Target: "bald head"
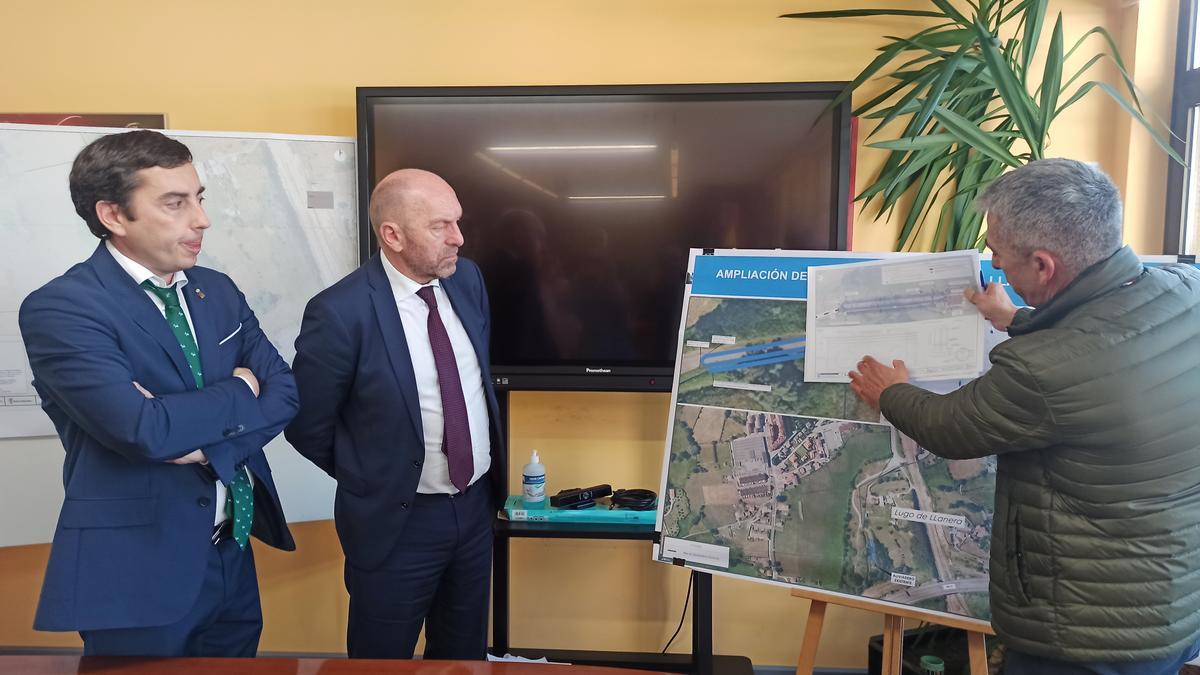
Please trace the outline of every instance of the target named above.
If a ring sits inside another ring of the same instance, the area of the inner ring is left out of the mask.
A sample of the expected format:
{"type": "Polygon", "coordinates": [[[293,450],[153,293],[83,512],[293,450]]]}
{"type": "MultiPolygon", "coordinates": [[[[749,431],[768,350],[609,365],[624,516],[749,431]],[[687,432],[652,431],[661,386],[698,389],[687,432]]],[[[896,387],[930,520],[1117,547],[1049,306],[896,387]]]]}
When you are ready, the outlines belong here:
{"type": "Polygon", "coordinates": [[[445,180],[433,173],[418,169],[402,169],[389,174],[379,182],[372,193],[369,206],[369,218],[383,253],[396,269],[418,283],[427,283],[434,278],[444,278],[455,272],[458,248],[464,242],[458,224],[462,211],[455,192],[445,180]]]}
{"type": "Polygon", "coordinates": [[[453,189],[439,176],[431,172],[419,169],[401,169],[388,174],[377,184],[372,193],[369,206],[369,218],[376,237],[380,235],[380,226],[385,222],[403,224],[412,211],[421,209],[430,199],[443,198],[448,194],[456,199],[453,189]]]}

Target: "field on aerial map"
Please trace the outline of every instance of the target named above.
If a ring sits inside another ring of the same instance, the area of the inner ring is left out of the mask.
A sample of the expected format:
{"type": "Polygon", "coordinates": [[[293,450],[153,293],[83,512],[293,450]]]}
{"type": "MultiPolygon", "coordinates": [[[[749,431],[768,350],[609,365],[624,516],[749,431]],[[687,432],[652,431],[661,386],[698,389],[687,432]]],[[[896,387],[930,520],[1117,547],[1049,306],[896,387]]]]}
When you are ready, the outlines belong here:
{"type": "Polygon", "coordinates": [[[730,573],[891,601],[987,619],[987,562],[990,539],[994,459],[949,462],[936,458],[884,425],[680,405],[676,410],[663,519],[663,536],[728,548],[730,573]]]}
{"type": "Polygon", "coordinates": [[[878,422],[878,414],[854,396],[846,383],[804,383],[806,301],[692,297],[688,305],[681,360],[677,402],[872,422],[878,422]]]}

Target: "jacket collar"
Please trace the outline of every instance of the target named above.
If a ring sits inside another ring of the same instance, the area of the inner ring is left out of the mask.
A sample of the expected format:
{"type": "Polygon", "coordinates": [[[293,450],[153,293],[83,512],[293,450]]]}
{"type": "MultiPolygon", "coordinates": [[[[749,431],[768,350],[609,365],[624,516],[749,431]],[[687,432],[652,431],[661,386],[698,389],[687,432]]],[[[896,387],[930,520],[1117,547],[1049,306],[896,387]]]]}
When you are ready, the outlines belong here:
{"type": "Polygon", "coordinates": [[[1142,264],[1130,247],[1124,246],[1107,258],[1084,270],[1059,293],[1042,305],[1030,311],[1018,312],[1008,330],[1010,335],[1021,335],[1052,326],[1076,308],[1119,287],[1136,281],[1144,271],[1142,264]]]}
{"type": "Polygon", "coordinates": [[[179,344],[162,313],[130,274],[118,263],[102,241],[88,261],[100,282],[123,310],[144,330],[158,342],[186,386],[190,389],[195,387],[194,379],[179,344]]]}

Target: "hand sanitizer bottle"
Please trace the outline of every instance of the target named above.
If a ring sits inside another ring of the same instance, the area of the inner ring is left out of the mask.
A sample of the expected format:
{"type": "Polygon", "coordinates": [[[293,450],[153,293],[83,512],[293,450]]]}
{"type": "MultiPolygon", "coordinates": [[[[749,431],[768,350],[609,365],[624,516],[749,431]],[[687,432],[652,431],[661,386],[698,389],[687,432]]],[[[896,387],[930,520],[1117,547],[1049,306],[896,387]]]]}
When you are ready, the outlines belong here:
{"type": "Polygon", "coordinates": [[[523,503],[526,508],[543,508],[545,504],[545,467],[540,461],[536,448],[532,453],[530,461],[523,469],[523,503]]]}

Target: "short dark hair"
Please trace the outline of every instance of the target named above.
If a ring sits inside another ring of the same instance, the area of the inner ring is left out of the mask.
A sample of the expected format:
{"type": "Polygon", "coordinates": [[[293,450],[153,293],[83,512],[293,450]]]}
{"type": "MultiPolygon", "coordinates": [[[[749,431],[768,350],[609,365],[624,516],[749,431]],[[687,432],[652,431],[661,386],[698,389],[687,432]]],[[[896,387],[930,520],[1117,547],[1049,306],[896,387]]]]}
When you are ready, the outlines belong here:
{"type": "Polygon", "coordinates": [[[137,172],[151,167],[175,168],[192,162],[192,154],[183,143],[151,130],[136,130],[101,137],[84,148],[74,160],[69,179],[71,197],[77,214],[85,220],[90,231],[99,238],[106,239],[111,234],[96,215],[96,203],[102,201],[115,202],[129,214],[129,196],[138,187],[137,172]]]}
{"type": "Polygon", "coordinates": [[[1073,276],[1109,256],[1122,246],[1122,203],[1119,192],[1109,177],[1095,165],[1063,158],[1053,158],[1033,161],[996,178],[977,199],[977,206],[999,221],[988,225],[1000,239],[1021,255],[1027,255],[1039,248],[1059,255],[1073,276]]]}

